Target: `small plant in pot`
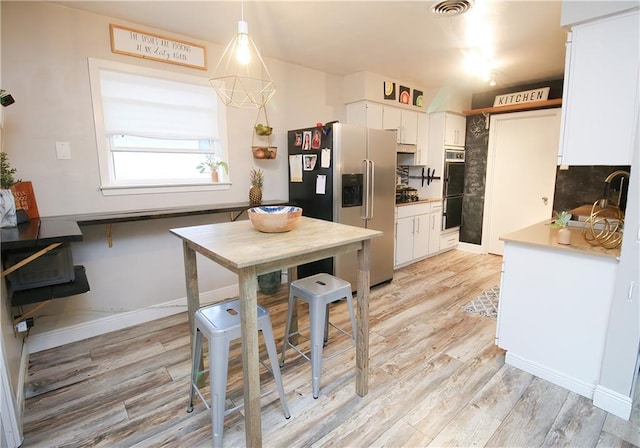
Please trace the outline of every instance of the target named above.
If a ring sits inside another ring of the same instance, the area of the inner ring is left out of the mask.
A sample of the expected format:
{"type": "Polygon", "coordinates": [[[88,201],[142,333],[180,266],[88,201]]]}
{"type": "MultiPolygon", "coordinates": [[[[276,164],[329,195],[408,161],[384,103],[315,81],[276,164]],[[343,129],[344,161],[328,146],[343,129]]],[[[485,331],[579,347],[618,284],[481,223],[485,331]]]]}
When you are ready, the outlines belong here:
{"type": "Polygon", "coordinates": [[[15,179],[14,175],[17,171],[17,169],[11,167],[8,160],[8,155],[4,152],[0,152],[0,227],[15,227],[17,224],[17,220],[15,203],[15,199],[10,189],[14,185],[20,181],[20,179],[15,179]]]}
{"type": "Polygon", "coordinates": [[[219,180],[219,168],[222,167],[227,175],[228,173],[228,164],[217,156],[207,155],[205,160],[198,164],[196,168],[201,173],[210,172],[212,181],[217,183],[219,180]]]}
{"type": "Polygon", "coordinates": [[[553,228],[558,228],[558,243],[567,245],[571,243],[571,232],[568,228],[568,224],[572,216],[571,214],[566,211],[562,211],[560,214],[556,213],[556,218],[552,221],[551,226],[553,228]]]}

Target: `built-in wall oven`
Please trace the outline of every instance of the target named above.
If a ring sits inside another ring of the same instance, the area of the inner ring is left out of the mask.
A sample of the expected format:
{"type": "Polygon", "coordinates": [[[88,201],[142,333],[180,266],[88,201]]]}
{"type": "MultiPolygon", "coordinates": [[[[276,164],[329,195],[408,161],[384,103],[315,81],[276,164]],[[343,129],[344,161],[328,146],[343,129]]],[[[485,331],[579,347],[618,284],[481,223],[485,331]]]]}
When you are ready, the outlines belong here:
{"type": "Polygon", "coordinates": [[[462,219],[462,208],[464,189],[465,157],[464,149],[445,149],[445,158],[443,178],[443,215],[442,230],[448,230],[460,227],[462,219]]]}

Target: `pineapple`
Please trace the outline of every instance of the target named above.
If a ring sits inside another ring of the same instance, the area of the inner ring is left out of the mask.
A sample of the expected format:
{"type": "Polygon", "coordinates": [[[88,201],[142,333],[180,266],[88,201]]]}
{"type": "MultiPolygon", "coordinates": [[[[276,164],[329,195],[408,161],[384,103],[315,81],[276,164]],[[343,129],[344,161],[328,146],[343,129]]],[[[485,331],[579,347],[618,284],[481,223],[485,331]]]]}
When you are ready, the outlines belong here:
{"type": "Polygon", "coordinates": [[[264,172],[260,169],[251,169],[250,175],[251,187],[249,191],[249,197],[250,205],[253,206],[260,205],[262,202],[262,189],[264,181],[264,172]]]}

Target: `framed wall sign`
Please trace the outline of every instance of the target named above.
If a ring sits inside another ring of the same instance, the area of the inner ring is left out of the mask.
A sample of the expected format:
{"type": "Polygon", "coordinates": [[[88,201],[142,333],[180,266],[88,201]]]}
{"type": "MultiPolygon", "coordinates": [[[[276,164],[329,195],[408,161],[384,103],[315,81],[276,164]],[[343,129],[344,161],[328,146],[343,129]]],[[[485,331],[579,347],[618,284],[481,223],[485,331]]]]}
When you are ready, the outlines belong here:
{"type": "Polygon", "coordinates": [[[155,34],[141,31],[118,25],[110,24],[110,35],[112,52],[147,59],[180,65],[205,70],[207,69],[206,47],[185,41],[173,39],[155,34]]]}

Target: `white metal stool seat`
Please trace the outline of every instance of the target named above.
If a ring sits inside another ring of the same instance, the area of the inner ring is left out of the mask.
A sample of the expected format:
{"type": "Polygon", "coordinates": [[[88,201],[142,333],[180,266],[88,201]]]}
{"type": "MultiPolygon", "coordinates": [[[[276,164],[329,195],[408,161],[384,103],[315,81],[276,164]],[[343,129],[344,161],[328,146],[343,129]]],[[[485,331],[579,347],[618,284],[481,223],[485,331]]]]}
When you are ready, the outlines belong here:
{"type": "Polygon", "coordinates": [[[351,286],[349,282],[325,273],[321,273],[291,282],[290,287],[288,306],[288,313],[285,331],[285,336],[282,351],[280,365],[284,365],[286,349],[290,346],[311,363],[312,373],[312,390],[314,399],[319,397],[320,379],[323,360],[323,346],[327,335],[329,325],[353,339],[354,343],[349,347],[338,351],[327,357],[324,360],[330,359],[355,346],[356,328],[351,286]],[[292,336],[299,334],[300,330],[290,333],[293,313],[296,297],[308,303],[309,311],[311,352],[309,357],[289,341],[292,336]],[[352,330],[351,334],[329,322],[329,304],[342,299],[346,299],[348,305],[352,330]]]}
{"type": "MultiPolygon", "coordinates": [[[[239,299],[228,301],[200,308],[194,315],[194,344],[192,358],[192,369],[189,408],[188,412],[192,412],[195,392],[201,398],[206,408],[211,410],[211,414],[213,433],[213,447],[222,447],[224,416],[242,407],[241,405],[225,410],[226,390],[229,350],[230,342],[241,337],[240,308],[239,299]],[[202,353],[202,335],[208,338],[209,346],[209,371],[211,395],[211,404],[208,404],[198,387],[198,380],[205,371],[200,371],[200,361],[202,353]]],[[[287,419],[291,417],[286,401],[279,367],[276,348],[269,313],[266,309],[258,304],[257,317],[258,330],[262,332],[271,366],[270,370],[261,360],[260,362],[272,372],[284,414],[287,419]]]]}

